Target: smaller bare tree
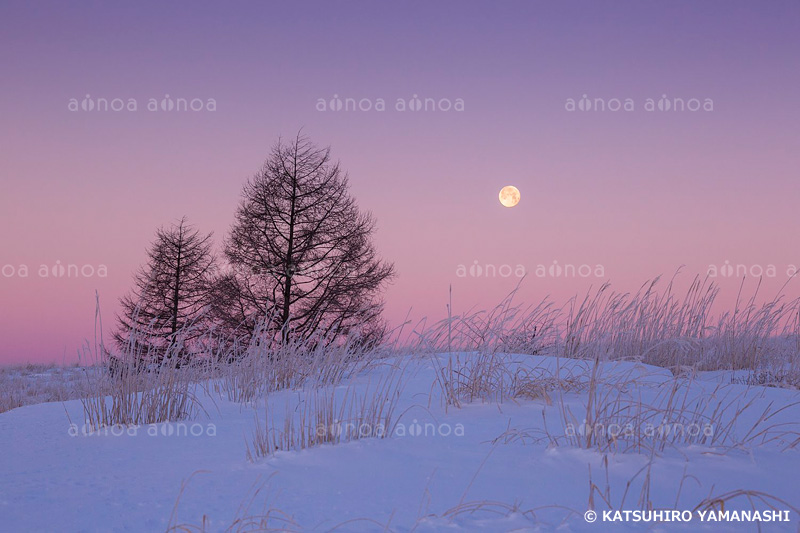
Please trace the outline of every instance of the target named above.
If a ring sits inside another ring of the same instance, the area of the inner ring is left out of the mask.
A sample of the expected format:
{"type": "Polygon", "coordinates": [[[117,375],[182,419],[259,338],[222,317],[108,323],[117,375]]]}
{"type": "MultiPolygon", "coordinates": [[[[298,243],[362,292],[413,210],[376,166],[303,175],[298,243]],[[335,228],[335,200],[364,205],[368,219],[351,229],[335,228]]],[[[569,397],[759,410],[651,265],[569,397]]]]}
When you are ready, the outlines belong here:
{"type": "Polygon", "coordinates": [[[118,317],[119,326],[113,337],[119,347],[126,351],[131,351],[131,343],[135,340],[137,348],[132,351],[158,356],[180,354],[185,357],[202,334],[209,302],[211,281],[216,272],[216,260],[212,252],[212,234],[202,234],[184,218],[171,226],[159,228],[148,252],[148,261],[134,276],[134,288],[120,300],[121,313],[118,317]],[[181,342],[181,349],[175,350],[177,342],[181,342]]]}

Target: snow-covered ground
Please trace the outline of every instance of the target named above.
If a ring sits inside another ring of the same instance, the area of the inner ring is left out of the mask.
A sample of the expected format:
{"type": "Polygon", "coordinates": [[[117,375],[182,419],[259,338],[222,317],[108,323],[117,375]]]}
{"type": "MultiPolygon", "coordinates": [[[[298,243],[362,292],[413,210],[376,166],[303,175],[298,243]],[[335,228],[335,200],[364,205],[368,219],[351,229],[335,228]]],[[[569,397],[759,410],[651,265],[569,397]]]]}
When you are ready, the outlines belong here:
{"type": "MultiPolygon", "coordinates": [[[[576,445],[564,421],[584,419],[590,396],[591,363],[519,356],[529,366],[571,377],[569,390],[546,389],[540,397],[468,402],[445,406],[435,368],[446,363],[443,355],[436,366],[431,358],[397,359],[354,378],[354,391],[365,391],[402,366],[402,392],[394,414],[394,434],[385,438],[367,438],[276,454],[250,462],[246,456],[258,421],[264,419],[264,399],[254,405],[229,402],[211,386],[197,390],[203,407],[192,420],[83,434],[83,408],[79,401],[30,405],[0,414],[0,531],[163,531],[172,525],[205,527],[207,531],[246,529],[237,517],[270,515],[272,527],[308,531],[414,531],[615,531],[619,530],[690,531],[758,531],[757,522],[702,522],[696,514],[691,523],[603,522],[603,510],[637,510],[650,505],[657,509],[692,510],[705,499],[738,490],[759,491],[775,508],[788,510],[789,522],[760,524],[763,531],[798,531],[798,514],[789,507],[800,508],[800,446],[796,443],[800,411],[797,391],[729,384],[717,374],[676,381],[668,370],[629,363],[601,364],[602,391],[594,393],[594,400],[628,408],[636,403],[613,404],[620,396],[638,401],[640,423],[653,413],[640,406],[662,406],[672,397],[689,406],[698,398],[707,398],[709,407],[683,409],[701,415],[722,412],[712,423],[712,430],[728,432],[713,445],[681,442],[653,454],[626,446],[635,440],[622,436],[614,451],[576,445]],[[767,433],[750,438],[747,434],[768,406],[772,417],[756,426],[767,433]],[[587,522],[585,513],[592,507],[600,514],[596,523],[587,522]],[[745,409],[731,426],[726,424],[740,408],[745,409]]],[[[269,395],[267,404],[276,427],[282,427],[282,416],[310,397],[301,391],[282,391],[269,395]]],[[[724,501],[725,511],[769,508],[752,493],[724,501]]]]}

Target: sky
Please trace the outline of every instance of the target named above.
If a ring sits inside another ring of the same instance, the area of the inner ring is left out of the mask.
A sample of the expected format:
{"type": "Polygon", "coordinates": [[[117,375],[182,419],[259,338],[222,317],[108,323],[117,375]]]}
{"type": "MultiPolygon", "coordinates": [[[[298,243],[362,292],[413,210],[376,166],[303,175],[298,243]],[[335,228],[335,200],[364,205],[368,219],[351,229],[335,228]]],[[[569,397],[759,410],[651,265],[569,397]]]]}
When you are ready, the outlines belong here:
{"type": "MultiPolygon", "coordinates": [[[[73,362],[84,342],[94,343],[97,297],[106,336],[156,229],[184,216],[220,243],[229,229],[244,182],[260,168],[279,136],[294,136],[300,129],[319,145],[328,146],[349,174],[352,195],[378,219],[375,246],[399,273],[385,294],[387,320],[398,325],[406,316],[443,318],[451,285],[454,312],[493,307],[520,282],[519,272],[528,271],[517,298],[534,304],[546,296],[560,302],[609,280],[619,291],[631,291],[657,275],[671,276],[682,264],[685,282],[716,268],[722,303],[732,305],[741,281],[726,265],[747,273],[748,290],[763,273],[763,291],[772,297],[800,264],[798,203],[800,148],[800,2],[658,2],[140,2],[132,3],[3,1],[0,14],[0,363],[73,362]],[[507,209],[498,202],[499,189],[512,184],[522,192],[519,205],[507,209]]],[[[788,296],[800,295],[797,279],[785,288],[788,296]]]]}

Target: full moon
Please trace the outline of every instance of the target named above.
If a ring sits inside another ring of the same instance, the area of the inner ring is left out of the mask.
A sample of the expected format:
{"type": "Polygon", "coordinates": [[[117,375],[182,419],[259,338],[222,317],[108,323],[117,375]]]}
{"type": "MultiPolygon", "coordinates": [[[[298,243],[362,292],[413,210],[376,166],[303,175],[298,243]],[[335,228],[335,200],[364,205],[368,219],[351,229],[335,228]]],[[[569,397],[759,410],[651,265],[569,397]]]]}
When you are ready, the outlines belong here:
{"type": "Polygon", "coordinates": [[[520,200],[520,194],[519,190],[515,187],[510,185],[502,188],[499,194],[499,200],[503,206],[510,208],[518,204],[520,200]]]}

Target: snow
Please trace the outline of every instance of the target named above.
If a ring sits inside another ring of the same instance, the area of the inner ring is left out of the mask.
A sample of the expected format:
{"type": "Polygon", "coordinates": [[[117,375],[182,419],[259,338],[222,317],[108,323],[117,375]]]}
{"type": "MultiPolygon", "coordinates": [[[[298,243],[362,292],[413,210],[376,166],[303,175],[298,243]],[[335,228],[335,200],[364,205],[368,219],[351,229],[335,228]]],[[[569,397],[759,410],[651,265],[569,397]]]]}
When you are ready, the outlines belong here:
{"type": "MultiPolygon", "coordinates": [[[[631,451],[612,453],[572,446],[563,439],[497,439],[509,430],[526,431],[528,435],[544,435],[544,420],[550,436],[564,435],[557,391],[548,399],[465,403],[459,408],[443,404],[431,358],[407,359],[397,415],[406,435],[364,439],[296,451],[283,451],[251,463],[246,454],[258,417],[263,419],[264,403],[239,405],[198,387],[203,409],[190,421],[83,435],[83,410],[80,401],[25,406],[0,414],[0,530],[14,531],[164,531],[171,524],[205,524],[208,531],[223,531],[249,507],[249,514],[282,513],[305,531],[374,531],[388,526],[392,531],[611,531],[615,530],[756,531],[757,523],[738,523],[586,523],[583,513],[589,509],[590,480],[600,488],[593,501],[598,512],[609,508],[600,495],[608,486],[613,509],[637,509],[650,463],[649,497],[655,508],[690,510],[707,497],[739,489],[762,491],[800,508],[800,451],[776,441],[738,448],[685,445],[669,447],[655,456],[631,451]],[[481,503],[482,510],[466,512],[481,503]]],[[[728,384],[715,392],[754,400],[751,407],[736,424],[735,431],[744,434],[768,405],[788,407],[771,420],[790,423],[800,421],[797,391],[728,384]]],[[[601,368],[604,378],[635,377],[621,393],[653,400],[663,384],[672,383],[669,370],[630,363],[607,363],[601,368]]],[[[580,361],[560,361],[542,357],[530,359],[540,368],[561,369],[588,380],[591,364],[580,361]]],[[[278,416],[305,396],[297,391],[280,391],[267,398],[271,414],[278,416]]],[[[585,387],[564,393],[563,401],[579,418],[590,394],[585,387]]],[[[710,378],[684,382],[694,393],[713,393],[721,380],[718,373],[710,378]]],[[[355,387],[363,389],[391,371],[388,364],[355,377],[355,387]]],[[[799,515],[792,511],[789,522],[762,524],[765,531],[797,531],[799,515]]],[[[743,497],[726,502],[725,509],[750,510],[750,503],[743,497]]]]}

